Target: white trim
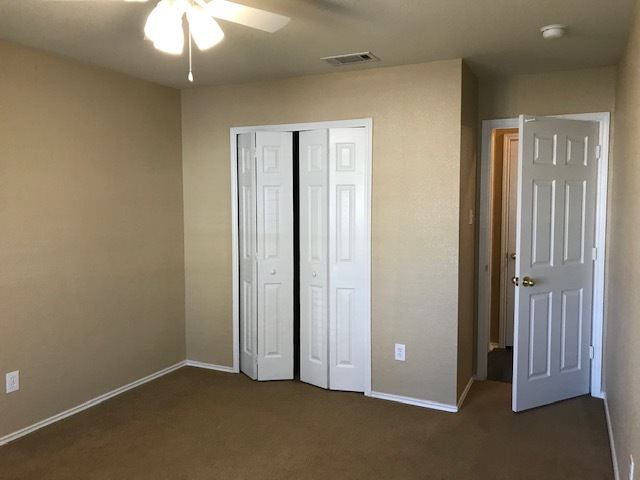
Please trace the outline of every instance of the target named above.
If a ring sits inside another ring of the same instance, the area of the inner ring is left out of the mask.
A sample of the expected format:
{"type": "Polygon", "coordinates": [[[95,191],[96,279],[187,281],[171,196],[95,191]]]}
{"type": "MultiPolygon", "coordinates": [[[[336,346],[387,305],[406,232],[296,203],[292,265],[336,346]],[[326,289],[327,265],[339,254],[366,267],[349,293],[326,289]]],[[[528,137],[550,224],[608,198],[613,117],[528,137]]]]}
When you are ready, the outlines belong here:
{"type": "Polygon", "coordinates": [[[239,310],[239,270],[238,227],[239,223],[238,198],[237,150],[237,135],[232,128],[230,131],[230,146],[231,150],[230,161],[231,189],[232,241],[232,252],[231,256],[232,264],[232,313],[233,363],[232,368],[235,374],[240,372],[240,363],[239,359],[240,353],[239,310]]]}
{"type": "Polygon", "coordinates": [[[197,361],[187,360],[185,364],[186,366],[218,371],[228,373],[237,373],[233,367],[223,366],[214,364],[210,364],[197,361]]]}
{"type": "Polygon", "coordinates": [[[474,377],[472,376],[469,380],[457,403],[456,408],[457,406],[457,411],[459,411],[463,404],[466,397],[469,392],[472,385],[474,381],[474,377]]]}
{"type": "Polygon", "coordinates": [[[365,273],[368,279],[369,301],[367,305],[365,314],[369,321],[365,323],[364,342],[365,370],[364,395],[370,397],[372,393],[372,359],[371,344],[372,340],[371,329],[371,323],[372,319],[371,310],[371,299],[372,285],[371,264],[372,252],[371,248],[372,236],[372,200],[371,196],[372,188],[373,148],[373,122],[371,117],[363,120],[367,136],[367,154],[365,170],[365,194],[366,202],[365,243],[365,257],[367,260],[365,267],[365,273]]]}
{"type": "Polygon", "coordinates": [[[607,397],[603,391],[602,396],[604,401],[605,413],[611,451],[612,460],[614,472],[614,476],[615,480],[620,480],[620,473],[618,464],[613,432],[607,397]]]}
{"type": "Polygon", "coordinates": [[[365,359],[365,379],[364,392],[365,396],[372,396],[371,385],[371,229],[371,210],[372,154],[373,146],[372,142],[373,122],[372,118],[291,124],[250,126],[234,127],[230,128],[230,155],[231,189],[232,231],[232,262],[233,340],[233,364],[232,371],[237,374],[240,370],[239,351],[239,273],[238,250],[238,208],[237,185],[237,135],[254,131],[300,131],[318,129],[341,128],[353,128],[362,127],[366,129],[368,142],[367,148],[366,185],[366,222],[367,238],[365,247],[367,262],[366,268],[369,281],[369,301],[367,306],[369,322],[365,322],[365,347],[364,351],[365,359]]]}
{"type": "Polygon", "coordinates": [[[414,398],[379,392],[372,391],[370,396],[373,398],[392,401],[396,402],[420,407],[454,413],[458,412],[458,407],[454,405],[450,405],[436,402],[432,402],[414,398]]]}
{"type": "MultiPolygon", "coordinates": [[[[553,117],[587,121],[594,121],[600,124],[601,157],[598,169],[595,245],[599,253],[594,266],[593,315],[592,322],[592,344],[594,348],[594,357],[591,370],[591,395],[598,398],[603,398],[602,385],[604,310],[604,297],[608,180],[610,121],[610,112],[593,113],[558,115],[553,117]]],[[[486,120],[482,122],[480,177],[480,206],[478,223],[479,227],[478,284],[478,338],[476,378],[484,381],[487,376],[487,354],[490,328],[489,315],[489,271],[484,269],[490,259],[489,214],[491,168],[491,134],[494,129],[511,128],[518,128],[518,119],[486,120]]]]}
{"type": "Polygon", "coordinates": [[[10,434],[0,438],[0,446],[61,420],[104,402],[104,401],[163,376],[185,366],[186,361],[182,361],[164,369],[106,393],[72,408],[10,434]]]}

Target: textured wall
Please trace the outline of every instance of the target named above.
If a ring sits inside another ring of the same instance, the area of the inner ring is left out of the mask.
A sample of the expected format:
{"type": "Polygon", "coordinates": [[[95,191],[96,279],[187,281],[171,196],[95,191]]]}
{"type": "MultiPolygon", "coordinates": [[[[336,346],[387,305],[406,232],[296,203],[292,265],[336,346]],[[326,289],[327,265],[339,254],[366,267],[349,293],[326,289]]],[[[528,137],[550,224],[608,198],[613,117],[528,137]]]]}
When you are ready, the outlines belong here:
{"type": "Polygon", "coordinates": [[[231,221],[230,199],[229,130],[232,126],[277,124],[373,117],[372,284],[373,390],[451,404],[456,401],[458,252],[458,225],[460,173],[461,60],[314,76],[269,82],[182,91],[185,230],[187,353],[189,359],[228,366],[232,364],[231,221]],[[392,360],[394,341],[407,344],[407,361],[403,363],[392,360]]]}
{"type": "Polygon", "coordinates": [[[476,159],[477,143],[478,107],[478,83],[474,73],[463,63],[461,107],[460,194],[459,229],[459,246],[458,313],[459,317],[458,330],[458,360],[457,383],[457,398],[459,398],[474,373],[475,345],[475,337],[474,333],[476,304],[475,285],[476,247],[476,202],[477,164],[476,159]],[[474,224],[469,224],[469,210],[474,212],[474,224]]]}
{"type": "Polygon", "coordinates": [[[640,233],[640,201],[637,194],[640,181],[640,14],[638,11],[626,52],[618,68],[617,94],[615,119],[616,133],[613,159],[611,163],[609,233],[607,250],[608,256],[606,316],[605,379],[605,389],[610,410],[620,478],[629,478],[629,455],[633,454],[636,465],[636,479],[639,474],[640,460],[640,298],[634,291],[640,280],[640,251],[637,240],[640,233]]]}
{"type": "Polygon", "coordinates": [[[481,120],[507,118],[515,117],[521,114],[544,115],[555,115],[571,113],[614,111],[616,74],[615,67],[600,68],[539,74],[521,75],[503,78],[482,80],[480,84],[480,92],[479,111],[481,120]]]}
{"type": "Polygon", "coordinates": [[[184,359],[184,289],[180,113],[180,92],[0,41],[0,226],[0,266],[0,374],[20,369],[20,392],[0,396],[0,437],[82,403],[184,359]]]}

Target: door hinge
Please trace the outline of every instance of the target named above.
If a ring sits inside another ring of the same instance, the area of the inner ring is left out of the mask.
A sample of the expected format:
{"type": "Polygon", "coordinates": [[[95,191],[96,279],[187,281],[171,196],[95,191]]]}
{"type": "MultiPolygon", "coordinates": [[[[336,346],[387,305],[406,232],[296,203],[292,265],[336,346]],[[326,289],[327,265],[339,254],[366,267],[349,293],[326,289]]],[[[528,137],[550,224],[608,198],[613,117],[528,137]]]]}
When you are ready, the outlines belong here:
{"type": "Polygon", "coordinates": [[[594,359],[594,348],[595,347],[591,346],[589,348],[589,357],[590,359],[594,359]]]}
{"type": "Polygon", "coordinates": [[[593,247],[592,252],[592,260],[594,260],[594,261],[598,259],[598,252],[597,247],[593,247]]]}
{"type": "Polygon", "coordinates": [[[601,157],[602,151],[602,147],[603,146],[600,145],[596,146],[596,159],[600,159],[601,157]]]}

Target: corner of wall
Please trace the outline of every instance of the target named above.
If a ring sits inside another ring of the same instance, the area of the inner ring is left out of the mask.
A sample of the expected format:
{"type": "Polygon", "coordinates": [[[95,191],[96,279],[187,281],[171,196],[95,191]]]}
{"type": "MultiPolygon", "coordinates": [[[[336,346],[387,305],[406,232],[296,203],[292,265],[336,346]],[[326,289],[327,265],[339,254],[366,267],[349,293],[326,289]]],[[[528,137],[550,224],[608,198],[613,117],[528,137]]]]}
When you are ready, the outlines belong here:
{"type": "Polygon", "coordinates": [[[458,309],[458,340],[456,400],[460,401],[466,394],[470,385],[469,380],[473,375],[475,351],[476,295],[475,289],[476,241],[476,229],[477,207],[476,200],[477,166],[478,90],[478,80],[467,63],[461,62],[460,157],[459,227],[458,309]]]}

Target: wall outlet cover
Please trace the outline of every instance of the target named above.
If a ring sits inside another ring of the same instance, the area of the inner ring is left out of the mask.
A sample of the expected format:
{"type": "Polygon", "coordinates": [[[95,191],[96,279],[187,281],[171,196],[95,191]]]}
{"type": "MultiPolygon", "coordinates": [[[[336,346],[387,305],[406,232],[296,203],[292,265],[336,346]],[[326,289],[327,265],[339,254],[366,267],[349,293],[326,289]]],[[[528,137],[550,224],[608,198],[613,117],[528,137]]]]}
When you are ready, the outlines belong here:
{"type": "Polygon", "coordinates": [[[19,371],[15,371],[6,374],[6,393],[11,393],[19,390],[19,371]]]}
{"type": "Polygon", "coordinates": [[[406,349],[405,344],[395,344],[395,357],[394,355],[395,360],[400,361],[405,361],[405,359],[406,349]]]}

